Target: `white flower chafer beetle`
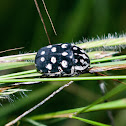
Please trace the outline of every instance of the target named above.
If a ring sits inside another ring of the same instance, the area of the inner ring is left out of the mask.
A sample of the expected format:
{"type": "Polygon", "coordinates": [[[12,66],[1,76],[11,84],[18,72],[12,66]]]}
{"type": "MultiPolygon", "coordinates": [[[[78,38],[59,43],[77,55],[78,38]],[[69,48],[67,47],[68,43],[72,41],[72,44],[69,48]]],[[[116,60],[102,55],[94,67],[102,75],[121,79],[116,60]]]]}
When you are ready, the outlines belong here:
{"type": "Polygon", "coordinates": [[[88,56],[84,50],[77,46],[73,44],[70,44],[67,43],[63,44],[56,44],[47,46],[40,49],[39,50],[36,55],[35,60],[36,67],[39,72],[43,74],[43,76],[48,77],[53,77],[72,76],[82,74],[88,72],[88,69],[90,65],[90,60],[88,56]]]}

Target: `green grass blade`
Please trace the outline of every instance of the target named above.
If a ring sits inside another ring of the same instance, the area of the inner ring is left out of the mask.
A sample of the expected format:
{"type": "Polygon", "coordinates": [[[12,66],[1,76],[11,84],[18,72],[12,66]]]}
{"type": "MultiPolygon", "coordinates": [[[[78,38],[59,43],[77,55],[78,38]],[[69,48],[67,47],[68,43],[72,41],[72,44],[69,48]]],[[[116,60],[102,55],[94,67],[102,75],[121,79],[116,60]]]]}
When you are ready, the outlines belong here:
{"type": "Polygon", "coordinates": [[[87,110],[88,109],[101,102],[103,102],[108,99],[111,98],[111,97],[116,95],[125,90],[126,90],[126,85],[121,84],[119,85],[118,86],[114,88],[105,95],[100,98],[85,108],[81,110],[80,110],[75,114],[78,114],[87,110]]]}
{"type": "Polygon", "coordinates": [[[50,95],[50,91],[51,92],[61,86],[62,85],[54,85],[50,84],[50,85],[45,86],[35,91],[30,93],[31,94],[27,95],[29,96],[22,99],[18,100],[14,103],[13,102],[14,106],[15,107],[10,106],[10,104],[6,105],[4,105],[4,109],[2,106],[0,109],[0,118],[4,117],[2,116],[7,116],[9,114],[22,108],[22,107],[26,107],[24,106],[31,103],[34,101],[39,98],[43,99],[43,97],[46,97],[49,93],[50,95]]]}
{"type": "Polygon", "coordinates": [[[126,37],[124,36],[125,37],[114,38],[99,40],[86,42],[81,44],[78,44],[76,45],[82,48],[87,48],[85,49],[90,48],[94,48],[98,47],[109,46],[122,45],[126,45],[126,37]]]}
{"type": "Polygon", "coordinates": [[[32,65],[34,65],[34,63],[28,62],[11,62],[7,63],[0,63],[0,70],[4,70],[9,69],[21,67],[32,65]]]}
{"type": "Polygon", "coordinates": [[[122,59],[126,59],[126,55],[122,55],[120,56],[116,56],[109,58],[105,58],[101,59],[91,60],[91,63],[102,62],[113,60],[122,59]]]}
{"type": "Polygon", "coordinates": [[[126,75],[122,75],[124,76],[100,76],[86,77],[69,77],[55,78],[41,78],[27,79],[9,79],[7,80],[3,78],[4,79],[0,79],[0,83],[8,83],[23,82],[35,82],[42,81],[40,82],[54,81],[75,81],[90,80],[102,80],[117,79],[126,79],[126,75]]]}
{"type": "Polygon", "coordinates": [[[79,120],[92,125],[99,126],[111,126],[109,125],[105,124],[94,121],[82,118],[74,116],[71,117],[71,118],[79,120]]]}
{"type": "Polygon", "coordinates": [[[99,67],[106,66],[117,65],[121,64],[125,65],[126,64],[126,60],[122,61],[120,61],[112,62],[103,63],[95,64],[91,64],[91,67],[96,67],[94,66],[99,67]]]}
{"type": "MultiPolygon", "coordinates": [[[[82,111],[82,113],[95,111],[108,110],[121,109],[125,109],[126,107],[126,99],[119,99],[121,100],[117,100],[108,102],[95,105],[88,109],[84,111],[82,111]]],[[[65,117],[69,118],[69,116],[70,116],[74,113],[81,110],[87,108],[85,107],[80,107],[82,108],[77,108],[66,110],[56,112],[44,114],[37,115],[29,117],[30,119],[35,120],[42,120],[54,118],[59,118],[63,117],[63,118],[65,117]]]]}
{"type": "Polygon", "coordinates": [[[35,58],[36,53],[26,53],[24,54],[20,54],[7,56],[0,57],[0,62],[14,61],[16,62],[17,61],[21,61],[30,60],[34,60],[35,58]]]}
{"type": "Polygon", "coordinates": [[[36,70],[29,70],[21,72],[20,72],[9,74],[5,75],[1,75],[0,78],[4,78],[16,76],[28,74],[31,74],[37,72],[36,70]]]}
{"type": "Polygon", "coordinates": [[[44,124],[42,124],[40,123],[35,121],[28,118],[25,118],[24,121],[26,121],[35,126],[48,126],[44,124]]]}

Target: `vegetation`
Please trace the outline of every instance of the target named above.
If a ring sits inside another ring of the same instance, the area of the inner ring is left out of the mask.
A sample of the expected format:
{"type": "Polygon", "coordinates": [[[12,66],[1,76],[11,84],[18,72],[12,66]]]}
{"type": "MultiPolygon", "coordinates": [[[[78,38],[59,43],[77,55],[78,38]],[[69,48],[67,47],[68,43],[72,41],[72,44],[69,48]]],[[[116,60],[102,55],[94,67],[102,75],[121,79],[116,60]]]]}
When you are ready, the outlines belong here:
{"type": "Polygon", "coordinates": [[[54,36],[54,34],[49,23],[48,19],[45,14],[41,1],[39,2],[49,35],[52,43],[64,43],[68,42],[72,43],[72,41],[82,48],[86,50],[91,60],[91,66],[90,71],[92,74],[88,73],[81,75],[78,77],[56,78],[40,78],[41,74],[37,73],[34,64],[34,58],[37,50],[42,47],[48,45],[48,42],[40,20],[33,1],[16,1],[1,1],[0,6],[1,20],[0,18],[1,32],[1,47],[0,68],[1,72],[0,81],[0,125],[4,125],[17,117],[34,106],[47,97],[55,90],[72,80],[75,82],[57,94],[41,106],[19,121],[17,125],[23,125],[27,126],[36,125],[65,126],[70,125],[75,126],[82,125],[96,125],[105,126],[110,125],[111,122],[107,114],[107,110],[112,110],[115,124],[118,125],[125,126],[126,122],[125,120],[126,96],[125,89],[126,91],[126,59],[125,51],[126,43],[126,38],[125,34],[119,32],[125,31],[126,22],[125,19],[125,1],[120,3],[111,1],[76,1],[51,1],[47,0],[46,3],[47,7],[55,26],[58,36],[54,36]],[[104,83],[106,87],[106,93],[103,97],[99,85],[104,83]],[[13,51],[5,51],[3,54],[2,51],[13,48],[17,48],[18,47],[25,47],[20,52],[19,50],[13,51]],[[23,82],[39,82],[41,83],[33,83],[26,86],[23,82]],[[83,40],[79,41],[82,37],[84,36],[83,40]],[[108,102],[104,103],[107,98],[108,102]],[[118,35],[114,32],[120,33],[118,35]],[[87,40],[84,38],[90,38],[87,40]]]}

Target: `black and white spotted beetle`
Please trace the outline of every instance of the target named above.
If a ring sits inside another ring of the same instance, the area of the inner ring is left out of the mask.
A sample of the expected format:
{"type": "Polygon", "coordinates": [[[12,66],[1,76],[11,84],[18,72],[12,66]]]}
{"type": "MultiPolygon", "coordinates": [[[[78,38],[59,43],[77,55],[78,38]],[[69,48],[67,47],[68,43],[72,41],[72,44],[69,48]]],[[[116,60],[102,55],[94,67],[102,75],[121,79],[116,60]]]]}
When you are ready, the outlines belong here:
{"type": "Polygon", "coordinates": [[[42,48],[38,51],[36,56],[35,59],[35,64],[38,71],[44,75],[42,76],[49,77],[54,77],[71,76],[77,75],[88,72],[88,69],[90,65],[90,60],[88,56],[83,49],[79,48],[80,47],[73,45],[75,44],[71,44],[65,43],[67,44],[56,44],[47,46],[42,48]]]}

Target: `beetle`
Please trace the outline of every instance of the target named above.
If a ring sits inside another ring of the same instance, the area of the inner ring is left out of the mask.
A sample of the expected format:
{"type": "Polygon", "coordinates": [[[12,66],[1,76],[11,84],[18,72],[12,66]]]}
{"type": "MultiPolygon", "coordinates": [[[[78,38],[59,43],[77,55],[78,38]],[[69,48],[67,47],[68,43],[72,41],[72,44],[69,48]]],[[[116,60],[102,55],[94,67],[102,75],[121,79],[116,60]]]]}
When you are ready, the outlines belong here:
{"type": "Polygon", "coordinates": [[[77,75],[88,72],[88,69],[90,65],[90,60],[88,56],[84,50],[77,46],[73,44],[67,43],[63,44],[59,44],[49,45],[38,50],[37,54],[35,58],[35,65],[38,71],[44,75],[42,76],[49,77],[55,77],[72,76],[77,75]]]}

